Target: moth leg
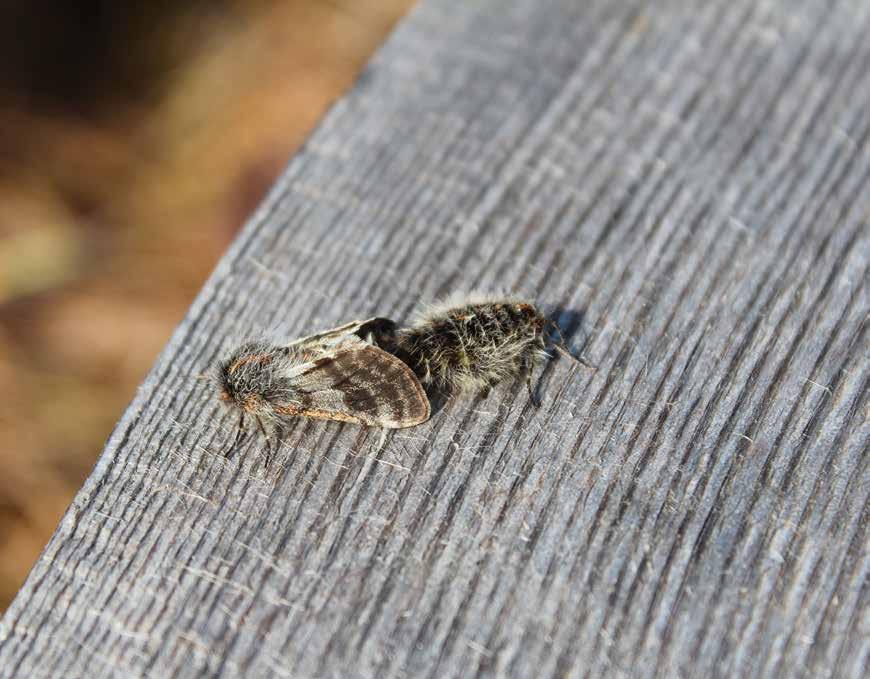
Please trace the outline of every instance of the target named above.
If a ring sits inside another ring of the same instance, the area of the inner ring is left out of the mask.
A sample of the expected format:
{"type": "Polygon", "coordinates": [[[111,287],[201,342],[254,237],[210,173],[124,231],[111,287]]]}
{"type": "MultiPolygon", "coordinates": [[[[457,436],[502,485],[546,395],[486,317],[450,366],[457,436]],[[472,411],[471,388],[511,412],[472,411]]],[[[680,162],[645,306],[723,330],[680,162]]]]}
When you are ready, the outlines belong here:
{"type": "Polygon", "coordinates": [[[520,374],[524,376],[530,401],[535,408],[540,408],[541,404],[540,399],[536,397],[534,388],[532,384],[532,380],[535,364],[536,366],[536,355],[531,353],[527,353],[521,357],[519,366],[520,370],[520,374]]]}
{"type": "Polygon", "coordinates": [[[422,382],[429,384],[433,381],[430,368],[430,364],[428,359],[423,359],[422,364],[422,375],[419,376],[422,382]]]}
{"type": "Polygon", "coordinates": [[[266,442],[266,458],[264,463],[264,467],[268,468],[270,464],[272,456],[272,448],[271,444],[270,439],[267,433],[260,417],[258,415],[255,419],[262,434],[266,442]]]}
{"type": "Polygon", "coordinates": [[[225,459],[230,459],[233,455],[241,437],[244,432],[244,412],[240,412],[239,421],[237,427],[237,432],[233,443],[225,450],[224,455],[225,459]]]}
{"type": "Polygon", "coordinates": [[[527,389],[529,396],[530,401],[535,408],[540,408],[542,404],[541,400],[535,396],[534,389],[532,383],[532,371],[530,367],[527,367],[524,372],[527,389]]]}

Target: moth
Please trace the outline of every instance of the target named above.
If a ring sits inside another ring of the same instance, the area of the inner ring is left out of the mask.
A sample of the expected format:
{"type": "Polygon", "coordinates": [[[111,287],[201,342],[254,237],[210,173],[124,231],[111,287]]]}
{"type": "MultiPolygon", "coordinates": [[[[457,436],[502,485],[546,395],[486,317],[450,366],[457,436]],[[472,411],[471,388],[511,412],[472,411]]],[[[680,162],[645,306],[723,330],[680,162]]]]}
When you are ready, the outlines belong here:
{"type": "Polygon", "coordinates": [[[265,340],[248,341],[229,353],[217,366],[215,380],[220,400],[239,413],[239,436],[243,430],[246,416],[254,419],[265,436],[264,423],[279,426],[295,417],[335,420],[388,429],[410,427],[426,421],[430,415],[430,403],[420,382],[408,365],[378,346],[395,333],[395,323],[384,317],[351,322],[286,344],[265,340]]]}
{"type": "Polygon", "coordinates": [[[537,406],[531,382],[534,369],[550,356],[546,349],[551,346],[575,361],[589,365],[568,352],[558,327],[533,304],[518,297],[485,295],[473,293],[454,296],[427,309],[408,327],[381,334],[378,341],[389,342],[388,349],[408,363],[423,384],[448,393],[476,392],[486,396],[493,386],[506,380],[524,377],[532,402],[537,406]],[[555,343],[550,335],[551,329],[558,335],[560,342],[555,343]]]}

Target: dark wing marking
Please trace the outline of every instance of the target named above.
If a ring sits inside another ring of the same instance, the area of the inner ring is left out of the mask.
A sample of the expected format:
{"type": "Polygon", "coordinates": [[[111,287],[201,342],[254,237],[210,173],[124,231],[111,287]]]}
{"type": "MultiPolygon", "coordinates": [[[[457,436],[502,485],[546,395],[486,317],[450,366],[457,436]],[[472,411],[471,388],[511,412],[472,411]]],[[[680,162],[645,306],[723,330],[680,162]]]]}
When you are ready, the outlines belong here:
{"type": "Polygon", "coordinates": [[[290,351],[314,355],[323,353],[350,339],[359,339],[370,344],[380,345],[380,339],[391,337],[395,332],[397,324],[390,319],[379,317],[374,317],[366,320],[356,320],[294,341],[286,346],[290,351]]]}
{"type": "Polygon", "coordinates": [[[366,425],[388,428],[402,428],[416,425],[426,421],[430,414],[429,401],[419,381],[407,365],[387,352],[358,340],[351,342],[343,342],[335,352],[326,354],[295,369],[292,378],[292,387],[296,397],[291,405],[275,408],[278,414],[293,415],[355,422],[366,425]]]}

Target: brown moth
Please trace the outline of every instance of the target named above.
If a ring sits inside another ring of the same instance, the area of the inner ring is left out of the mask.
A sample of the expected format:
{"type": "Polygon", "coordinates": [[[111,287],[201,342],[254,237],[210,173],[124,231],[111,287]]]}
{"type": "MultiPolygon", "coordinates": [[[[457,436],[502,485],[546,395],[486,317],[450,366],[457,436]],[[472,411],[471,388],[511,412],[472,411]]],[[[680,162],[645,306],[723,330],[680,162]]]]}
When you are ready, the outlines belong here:
{"type": "Polygon", "coordinates": [[[478,392],[485,396],[493,386],[505,380],[524,377],[532,403],[539,406],[534,397],[531,381],[533,369],[550,356],[545,349],[551,346],[580,364],[586,362],[568,353],[557,325],[543,314],[535,305],[521,298],[472,293],[456,295],[430,307],[417,318],[410,327],[378,335],[381,344],[409,364],[423,384],[448,393],[478,392]],[[554,342],[549,333],[551,329],[558,335],[560,342],[554,342]]]}
{"type": "Polygon", "coordinates": [[[388,429],[410,427],[426,421],[430,415],[429,401],[419,381],[410,368],[396,357],[376,346],[394,333],[395,324],[387,318],[373,318],[362,321],[355,321],[285,344],[262,340],[248,341],[237,348],[218,364],[216,382],[220,399],[239,412],[239,429],[243,431],[245,415],[251,415],[265,435],[264,422],[277,426],[294,417],[335,420],[388,429]]]}

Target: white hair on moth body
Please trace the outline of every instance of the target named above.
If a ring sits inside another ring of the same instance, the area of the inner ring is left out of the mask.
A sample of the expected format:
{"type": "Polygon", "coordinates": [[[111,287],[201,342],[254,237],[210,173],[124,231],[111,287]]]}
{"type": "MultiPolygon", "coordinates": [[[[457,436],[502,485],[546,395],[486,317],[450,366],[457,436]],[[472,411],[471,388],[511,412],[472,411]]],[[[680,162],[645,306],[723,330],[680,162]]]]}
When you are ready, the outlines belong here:
{"type": "Polygon", "coordinates": [[[525,299],[517,295],[501,293],[495,293],[478,291],[464,292],[454,292],[442,299],[426,304],[415,316],[412,322],[416,325],[423,321],[429,321],[449,314],[461,307],[480,307],[492,304],[520,304],[527,303],[525,299]]]}
{"type": "Polygon", "coordinates": [[[486,392],[500,382],[525,376],[531,395],[531,372],[550,355],[546,351],[548,341],[547,327],[551,322],[532,304],[518,296],[475,292],[453,295],[424,309],[410,327],[399,330],[395,336],[396,353],[411,365],[422,382],[448,392],[486,392]]]}

